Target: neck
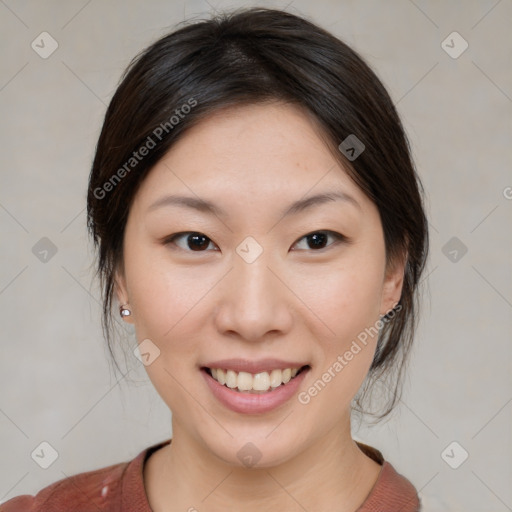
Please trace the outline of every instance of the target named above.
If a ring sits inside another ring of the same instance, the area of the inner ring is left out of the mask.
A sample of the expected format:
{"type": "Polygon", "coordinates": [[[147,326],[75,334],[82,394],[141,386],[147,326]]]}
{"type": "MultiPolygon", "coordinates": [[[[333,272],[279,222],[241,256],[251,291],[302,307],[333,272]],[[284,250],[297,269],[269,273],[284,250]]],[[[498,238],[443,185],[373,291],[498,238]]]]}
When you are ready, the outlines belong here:
{"type": "Polygon", "coordinates": [[[269,468],[255,468],[235,467],[222,461],[196,442],[179,424],[173,424],[173,436],[171,444],[159,450],[148,460],[145,472],[145,484],[151,507],[155,512],[177,510],[205,510],[212,512],[229,510],[260,511],[264,508],[272,508],[290,511],[319,510],[335,510],[339,512],[353,512],[361,505],[377,479],[381,466],[366,456],[350,436],[350,416],[347,421],[341,428],[337,427],[315,442],[293,459],[269,468]]]}

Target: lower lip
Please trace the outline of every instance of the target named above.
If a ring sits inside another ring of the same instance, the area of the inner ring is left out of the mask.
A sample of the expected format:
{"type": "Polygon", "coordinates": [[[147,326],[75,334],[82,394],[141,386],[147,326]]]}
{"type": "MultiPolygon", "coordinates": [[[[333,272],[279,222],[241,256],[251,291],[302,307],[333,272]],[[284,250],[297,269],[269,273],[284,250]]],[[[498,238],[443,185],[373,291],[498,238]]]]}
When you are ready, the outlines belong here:
{"type": "Polygon", "coordinates": [[[297,391],[310,368],[307,368],[287,383],[265,393],[252,394],[235,391],[213,379],[205,369],[200,369],[210,389],[216,398],[225,406],[235,412],[247,414],[255,414],[268,412],[278,407],[288,401],[297,391]]]}

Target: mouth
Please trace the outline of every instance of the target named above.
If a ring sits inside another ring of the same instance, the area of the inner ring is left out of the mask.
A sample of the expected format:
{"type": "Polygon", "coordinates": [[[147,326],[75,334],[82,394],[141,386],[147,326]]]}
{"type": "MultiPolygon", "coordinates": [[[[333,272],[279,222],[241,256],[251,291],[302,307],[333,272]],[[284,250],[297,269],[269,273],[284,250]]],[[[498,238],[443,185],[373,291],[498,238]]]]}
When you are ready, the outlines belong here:
{"type": "Polygon", "coordinates": [[[305,372],[310,369],[310,365],[304,365],[300,367],[276,369],[255,373],[251,373],[243,371],[238,372],[233,369],[201,367],[201,370],[207,374],[220,385],[233,391],[243,394],[268,394],[273,392],[282,388],[305,372]]]}

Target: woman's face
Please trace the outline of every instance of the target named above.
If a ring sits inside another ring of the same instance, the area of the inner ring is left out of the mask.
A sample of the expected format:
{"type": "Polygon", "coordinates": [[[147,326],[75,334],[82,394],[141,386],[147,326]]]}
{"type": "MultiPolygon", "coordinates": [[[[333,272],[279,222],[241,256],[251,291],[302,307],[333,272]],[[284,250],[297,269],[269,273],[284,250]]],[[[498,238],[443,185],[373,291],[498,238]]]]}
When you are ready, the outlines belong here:
{"type": "Polygon", "coordinates": [[[328,433],[350,421],[350,403],[368,372],[376,347],[379,318],[399,301],[402,286],[403,264],[386,273],[385,246],[378,209],[348,176],[325,146],[310,120],[294,106],[277,103],[225,109],[190,129],[149,173],[137,193],[129,213],[124,240],[124,273],[117,276],[118,301],[128,304],[133,314],[125,320],[133,323],[149,377],[173,414],[173,439],[190,439],[203,451],[234,465],[258,463],[270,467],[299,455],[328,433]],[[224,370],[214,380],[205,367],[224,370]],[[242,392],[238,388],[258,388],[255,392],[242,392]],[[324,200],[305,201],[320,194],[324,200]],[[168,196],[188,198],[171,201],[168,196]]]}

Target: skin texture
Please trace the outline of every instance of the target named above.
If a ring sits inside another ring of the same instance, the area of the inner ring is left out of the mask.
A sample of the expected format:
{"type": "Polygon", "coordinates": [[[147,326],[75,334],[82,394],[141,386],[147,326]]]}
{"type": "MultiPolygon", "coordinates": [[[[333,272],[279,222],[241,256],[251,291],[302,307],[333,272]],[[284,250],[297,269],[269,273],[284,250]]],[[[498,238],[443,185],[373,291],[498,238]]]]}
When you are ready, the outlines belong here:
{"type": "Polygon", "coordinates": [[[378,210],[329,152],[311,119],[295,106],[277,102],[223,109],[187,132],[149,173],[132,203],[125,232],[123,268],[117,273],[116,292],[120,304],[127,304],[133,314],[124,320],[134,324],[138,342],[148,338],[160,349],[160,356],[146,368],[153,385],[172,412],[172,443],[149,458],[143,475],[152,510],[259,510],[276,506],[286,510],[355,511],[368,495],[382,467],[361,452],[350,433],[350,404],[368,372],[377,344],[376,336],[305,406],[295,397],[273,411],[259,415],[244,415],[225,408],[211,393],[198,369],[207,361],[235,357],[254,359],[273,357],[307,362],[311,367],[299,391],[307,390],[350,346],[360,332],[372,326],[400,300],[404,268],[403,261],[387,269],[384,239],[378,210]],[[153,202],[171,192],[210,200],[227,212],[226,218],[173,205],[147,211],[153,202]],[[293,202],[304,197],[336,189],[350,195],[358,202],[330,201],[284,218],[281,212],[293,202]],[[249,235],[264,249],[261,255],[249,265],[235,249],[249,235]],[[245,468],[236,453],[248,442],[254,443],[262,455],[257,467],[245,468]],[[350,242],[338,241],[330,236],[320,250],[304,236],[326,230],[342,233],[350,242]],[[203,246],[185,235],[167,245],[164,241],[177,232],[200,232],[208,238],[203,246]]]}

